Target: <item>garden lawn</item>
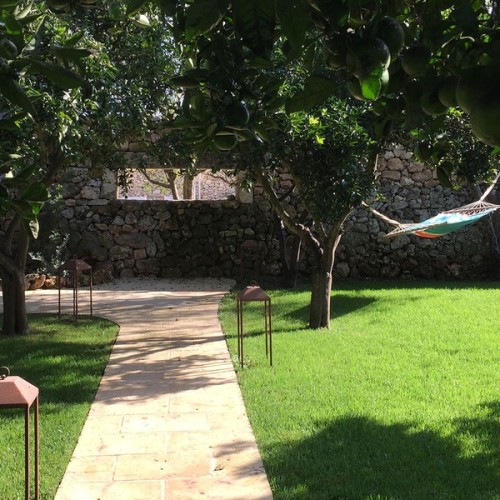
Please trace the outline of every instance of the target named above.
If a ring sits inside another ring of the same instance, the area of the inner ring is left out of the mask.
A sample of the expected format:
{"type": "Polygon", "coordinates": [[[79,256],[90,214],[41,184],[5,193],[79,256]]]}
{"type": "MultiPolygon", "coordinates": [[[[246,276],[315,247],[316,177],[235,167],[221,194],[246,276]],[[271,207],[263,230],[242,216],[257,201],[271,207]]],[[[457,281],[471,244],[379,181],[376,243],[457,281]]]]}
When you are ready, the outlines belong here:
{"type": "MultiPolygon", "coordinates": [[[[9,367],[12,375],[19,376],[40,389],[40,499],[49,500],[53,499],[77,441],[105,368],[118,331],[118,325],[105,320],[80,316],[76,324],[72,319],[59,319],[54,315],[30,315],[31,332],[28,336],[16,337],[0,336],[0,365],[9,367]]],[[[0,498],[7,500],[24,499],[24,411],[20,409],[0,409],[0,448],[1,452],[0,475],[0,498]]],[[[34,458],[32,454],[31,469],[34,470],[34,458]]],[[[32,480],[32,493],[34,493],[34,478],[32,480]]],[[[34,428],[32,415],[31,434],[34,428]]]]}
{"type": "Polygon", "coordinates": [[[256,436],[275,499],[356,499],[360,498],[437,499],[500,499],[500,288],[494,283],[405,284],[363,283],[336,285],[332,295],[332,329],[312,331],[307,328],[309,291],[267,290],[272,299],[273,323],[273,367],[266,361],[262,303],[244,303],[244,322],[247,335],[244,341],[245,369],[239,370],[236,351],[235,296],[227,296],[221,307],[221,318],[238,374],[249,417],[256,436]]]}

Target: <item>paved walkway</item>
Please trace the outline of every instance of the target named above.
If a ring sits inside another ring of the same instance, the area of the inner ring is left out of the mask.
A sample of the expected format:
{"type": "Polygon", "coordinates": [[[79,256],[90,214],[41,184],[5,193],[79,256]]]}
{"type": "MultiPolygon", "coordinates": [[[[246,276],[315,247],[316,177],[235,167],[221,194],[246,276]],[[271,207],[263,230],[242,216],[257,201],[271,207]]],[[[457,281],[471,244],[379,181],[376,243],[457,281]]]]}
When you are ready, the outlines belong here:
{"type": "MultiPolygon", "coordinates": [[[[248,421],[235,374],[217,316],[219,301],[232,284],[229,280],[208,280],[178,281],[149,279],[121,281],[97,287],[94,292],[94,315],[110,319],[120,324],[120,331],[109,362],[77,445],[56,496],[56,500],[130,500],[211,499],[272,499],[269,483],[248,421]]],[[[29,311],[57,312],[57,291],[37,291],[27,293],[29,311]]],[[[79,294],[80,312],[88,314],[88,289],[80,289],[79,294]]],[[[63,312],[71,312],[71,291],[65,290],[63,294],[63,312]]]]}

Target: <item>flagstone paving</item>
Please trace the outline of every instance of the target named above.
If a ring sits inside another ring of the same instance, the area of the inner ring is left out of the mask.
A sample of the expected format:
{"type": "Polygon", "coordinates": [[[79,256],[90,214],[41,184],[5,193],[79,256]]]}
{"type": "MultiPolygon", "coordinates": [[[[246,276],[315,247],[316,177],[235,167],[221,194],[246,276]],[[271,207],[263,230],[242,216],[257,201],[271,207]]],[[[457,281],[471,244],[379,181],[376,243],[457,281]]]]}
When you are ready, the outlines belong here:
{"type": "MultiPolygon", "coordinates": [[[[237,380],[217,316],[219,301],[234,283],[229,280],[200,279],[189,281],[185,280],[135,279],[94,287],[94,314],[114,321],[120,325],[120,331],[102,380],[79,440],[56,496],[56,500],[88,500],[253,499],[273,499],[258,449],[246,413],[237,380]]],[[[57,291],[39,290],[27,293],[28,309],[34,312],[57,312],[57,291]]],[[[79,308],[81,314],[88,314],[88,289],[79,289],[79,308]]],[[[62,312],[71,312],[72,290],[62,290],[62,312]]]]}

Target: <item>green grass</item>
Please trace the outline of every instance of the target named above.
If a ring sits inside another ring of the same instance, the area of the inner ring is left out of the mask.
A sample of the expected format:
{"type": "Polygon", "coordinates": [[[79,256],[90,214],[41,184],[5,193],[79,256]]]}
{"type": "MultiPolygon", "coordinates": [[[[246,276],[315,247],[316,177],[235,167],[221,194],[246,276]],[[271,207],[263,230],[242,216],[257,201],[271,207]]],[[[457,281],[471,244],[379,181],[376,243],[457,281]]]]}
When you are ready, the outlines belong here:
{"type": "MultiPolygon", "coordinates": [[[[19,376],[40,389],[40,491],[42,499],[53,499],[75,446],[109,357],[110,352],[118,331],[117,325],[98,318],[79,317],[77,324],[64,316],[60,321],[53,315],[31,315],[30,320],[31,332],[29,336],[15,337],[0,336],[0,365],[9,367],[12,375],[19,376]]],[[[0,498],[8,500],[24,499],[24,411],[20,409],[0,409],[0,498]]],[[[33,415],[30,430],[33,435],[33,415]]],[[[31,467],[33,472],[34,463],[32,454],[31,467]]],[[[34,492],[34,483],[32,479],[32,492],[34,492]]]]}
{"type": "Polygon", "coordinates": [[[276,499],[359,499],[363,498],[428,499],[500,499],[500,288],[493,283],[467,284],[388,284],[358,283],[337,285],[332,295],[332,329],[314,331],[307,329],[309,292],[270,290],[273,309],[273,368],[269,368],[266,358],[261,304],[245,303],[245,370],[239,370],[236,353],[235,297],[228,295],[221,307],[221,319],[237,369],[246,406],[276,499]]]}

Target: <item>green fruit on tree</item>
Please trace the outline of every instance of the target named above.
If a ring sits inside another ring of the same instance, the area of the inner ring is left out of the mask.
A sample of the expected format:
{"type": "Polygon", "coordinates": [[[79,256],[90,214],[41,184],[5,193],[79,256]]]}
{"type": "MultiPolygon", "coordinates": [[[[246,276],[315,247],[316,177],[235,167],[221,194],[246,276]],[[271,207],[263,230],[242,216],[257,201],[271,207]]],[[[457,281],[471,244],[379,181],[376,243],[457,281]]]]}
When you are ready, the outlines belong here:
{"type": "Polygon", "coordinates": [[[226,126],[233,128],[233,129],[246,128],[250,119],[250,114],[245,104],[241,102],[235,101],[228,106],[225,111],[226,122],[226,126]]]}
{"type": "Polygon", "coordinates": [[[491,86],[490,74],[488,68],[484,66],[479,66],[474,68],[469,68],[462,73],[457,83],[455,96],[457,103],[466,113],[470,113],[472,108],[476,102],[489,92],[491,86]]]}
{"type": "Polygon", "coordinates": [[[438,89],[435,85],[433,87],[425,89],[421,95],[420,100],[420,105],[424,113],[431,116],[440,114],[445,112],[448,108],[439,100],[438,93],[438,89]]]}
{"type": "Polygon", "coordinates": [[[190,115],[196,119],[201,120],[205,120],[209,118],[210,114],[210,110],[211,106],[205,97],[201,92],[197,92],[189,101],[189,111],[190,115]]]}
{"type": "Polygon", "coordinates": [[[457,79],[455,76],[448,76],[443,79],[440,83],[438,87],[438,97],[441,103],[445,106],[449,107],[453,107],[457,105],[456,95],[457,79]]]}
{"type": "Polygon", "coordinates": [[[340,54],[331,54],[327,56],[326,62],[327,66],[332,69],[339,69],[345,67],[345,55],[343,56],[340,54]]]}
{"type": "Polygon", "coordinates": [[[423,75],[428,68],[431,56],[430,50],[426,47],[422,45],[414,45],[402,53],[400,57],[403,70],[410,76],[414,77],[423,75]]]}
{"type": "Polygon", "coordinates": [[[373,38],[362,38],[354,41],[348,51],[346,60],[348,68],[356,78],[364,79],[376,71],[379,71],[379,74],[388,69],[391,61],[391,57],[388,47],[381,39],[375,37],[373,38]]]}
{"type": "Polygon", "coordinates": [[[474,134],[483,142],[492,146],[500,147],[500,95],[496,89],[487,93],[474,103],[470,112],[471,127],[474,134]]]}
{"type": "Polygon", "coordinates": [[[376,37],[384,41],[388,48],[392,59],[395,59],[402,49],[404,45],[405,35],[404,31],[400,23],[393,18],[386,16],[379,21],[376,32],[376,37]]]}
{"type": "Polygon", "coordinates": [[[238,142],[238,137],[234,134],[230,134],[224,133],[222,134],[218,133],[214,138],[214,143],[217,148],[222,151],[228,151],[234,148],[238,142]]]}
{"type": "Polygon", "coordinates": [[[382,86],[382,89],[385,89],[387,86],[390,80],[390,76],[389,69],[388,71],[387,69],[383,71],[380,77],[380,81],[382,86]]]}
{"type": "Polygon", "coordinates": [[[345,40],[342,36],[338,35],[334,35],[333,37],[329,38],[325,41],[324,48],[324,52],[326,60],[328,66],[333,69],[337,69],[345,67],[346,63],[347,48],[346,47],[345,40]]]}
{"type": "Polygon", "coordinates": [[[363,95],[362,92],[361,86],[359,80],[356,78],[352,78],[347,81],[347,88],[350,94],[355,98],[362,101],[366,100],[363,95]]]}

